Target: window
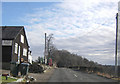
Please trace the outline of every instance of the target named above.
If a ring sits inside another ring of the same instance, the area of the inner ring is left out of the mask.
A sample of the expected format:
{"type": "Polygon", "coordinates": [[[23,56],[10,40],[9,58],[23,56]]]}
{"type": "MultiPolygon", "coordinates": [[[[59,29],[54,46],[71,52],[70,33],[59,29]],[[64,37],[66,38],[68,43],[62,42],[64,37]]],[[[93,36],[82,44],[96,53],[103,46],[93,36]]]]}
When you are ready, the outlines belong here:
{"type": "Polygon", "coordinates": [[[18,57],[18,65],[20,62],[20,49],[21,49],[19,45],[18,57]]]}
{"type": "Polygon", "coordinates": [[[23,56],[27,56],[27,49],[23,48],[23,56]]]}
{"type": "Polygon", "coordinates": [[[15,43],[15,53],[18,54],[18,43],[15,43]]]}
{"type": "Polygon", "coordinates": [[[5,46],[12,46],[12,40],[2,40],[2,45],[5,46]]]}
{"type": "Polygon", "coordinates": [[[24,37],[25,36],[21,35],[21,42],[24,43],[24,37]]]}

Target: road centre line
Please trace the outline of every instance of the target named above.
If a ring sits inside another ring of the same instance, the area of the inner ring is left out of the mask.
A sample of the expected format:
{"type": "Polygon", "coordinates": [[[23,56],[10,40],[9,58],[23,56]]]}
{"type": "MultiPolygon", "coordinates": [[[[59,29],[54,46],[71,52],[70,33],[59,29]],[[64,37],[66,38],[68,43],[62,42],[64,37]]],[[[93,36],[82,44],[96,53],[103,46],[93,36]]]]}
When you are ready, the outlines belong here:
{"type": "Polygon", "coordinates": [[[76,76],[78,75],[74,74],[75,77],[78,77],[76,76]]]}

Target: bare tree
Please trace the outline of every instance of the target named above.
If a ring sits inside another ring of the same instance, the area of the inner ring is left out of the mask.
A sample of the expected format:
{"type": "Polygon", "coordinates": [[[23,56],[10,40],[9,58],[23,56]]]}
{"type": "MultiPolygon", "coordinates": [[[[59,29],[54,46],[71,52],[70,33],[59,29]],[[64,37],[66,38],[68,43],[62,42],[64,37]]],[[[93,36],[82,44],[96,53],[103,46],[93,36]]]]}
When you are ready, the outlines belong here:
{"type": "Polygon", "coordinates": [[[51,54],[52,54],[55,49],[56,49],[53,43],[53,34],[49,34],[51,35],[48,35],[46,39],[46,43],[47,55],[47,64],[50,57],[51,58],[52,58],[51,54]]]}

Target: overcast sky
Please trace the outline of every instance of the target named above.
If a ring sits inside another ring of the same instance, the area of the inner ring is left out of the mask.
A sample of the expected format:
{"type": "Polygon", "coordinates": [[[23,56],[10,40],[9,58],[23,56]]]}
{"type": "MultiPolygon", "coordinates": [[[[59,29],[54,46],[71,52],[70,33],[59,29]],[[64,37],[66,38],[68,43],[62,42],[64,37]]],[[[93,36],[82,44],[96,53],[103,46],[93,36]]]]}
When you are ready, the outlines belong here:
{"type": "Polygon", "coordinates": [[[39,56],[43,56],[44,50],[44,33],[50,34],[53,33],[54,35],[54,39],[53,41],[55,45],[58,49],[64,49],[69,51],[72,53],[74,53],[93,61],[103,64],[114,64],[115,39],[116,21],[115,16],[116,18],[116,14],[118,11],[118,0],[75,0],[71,1],[67,0],[63,0],[62,2],[15,2],[3,2],[2,5],[2,24],[8,26],[10,25],[15,26],[21,26],[21,25],[25,27],[26,32],[30,47],[31,47],[33,57],[34,61],[39,56]]]}

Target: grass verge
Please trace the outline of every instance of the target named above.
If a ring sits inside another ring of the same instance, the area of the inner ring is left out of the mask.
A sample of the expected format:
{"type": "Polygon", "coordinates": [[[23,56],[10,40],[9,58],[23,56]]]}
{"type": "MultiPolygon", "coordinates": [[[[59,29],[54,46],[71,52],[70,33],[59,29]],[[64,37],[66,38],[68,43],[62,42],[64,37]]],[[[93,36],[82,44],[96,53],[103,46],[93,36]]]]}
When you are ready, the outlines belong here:
{"type": "Polygon", "coordinates": [[[8,77],[7,81],[5,76],[2,76],[2,84],[4,84],[12,82],[17,81],[17,79],[15,79],[8,77]]]}

